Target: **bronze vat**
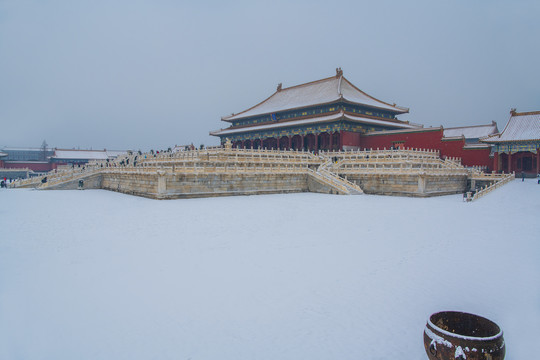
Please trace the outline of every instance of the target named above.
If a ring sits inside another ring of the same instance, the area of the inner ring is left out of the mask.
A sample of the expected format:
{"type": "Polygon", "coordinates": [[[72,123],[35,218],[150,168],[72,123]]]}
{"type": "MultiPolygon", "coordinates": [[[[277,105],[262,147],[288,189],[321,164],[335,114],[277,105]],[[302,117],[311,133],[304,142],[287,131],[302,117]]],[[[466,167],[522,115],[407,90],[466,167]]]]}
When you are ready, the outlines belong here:
{"type": "Polygon", "coordinates": [[[451,311],[433,313],[428,320],[424,332],[424,344],[429,360],[503,360],[505,356],[505,344],[502,331],[498,325],[487,319],[477,315],[467,313],[451,311]]]}

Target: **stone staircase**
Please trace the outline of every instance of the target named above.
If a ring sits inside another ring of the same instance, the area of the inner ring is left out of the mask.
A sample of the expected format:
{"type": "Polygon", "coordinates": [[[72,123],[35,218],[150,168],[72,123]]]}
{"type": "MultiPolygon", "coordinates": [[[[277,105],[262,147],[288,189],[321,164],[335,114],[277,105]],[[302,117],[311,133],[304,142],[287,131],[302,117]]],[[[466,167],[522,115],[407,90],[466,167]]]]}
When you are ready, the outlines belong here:
{"type": "Polygon", "coordinates": [[[322,160],[322,164],[318,167],[316,171],[309,169],[308,175],[329,186],[335,189],[338,194],[355,195],[360,195],[364,193],[362,189],[356,184],[351,182],[346,179],[341,177],[337,174],[329,170],[332,164],[332,160],[331,158],[320,155],[320,159],[322,160]]]}

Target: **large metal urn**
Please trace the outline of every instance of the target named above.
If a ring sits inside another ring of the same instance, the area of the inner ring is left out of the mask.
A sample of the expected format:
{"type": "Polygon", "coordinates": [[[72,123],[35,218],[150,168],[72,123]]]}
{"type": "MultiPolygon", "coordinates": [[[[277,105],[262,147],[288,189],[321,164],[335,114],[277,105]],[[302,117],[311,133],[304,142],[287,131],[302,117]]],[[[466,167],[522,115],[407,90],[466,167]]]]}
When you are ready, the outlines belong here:
{"type": "Polygon", "coordinates": [[[498,325],[487,319],[477,315],[461,312],[448,311],[432,314],[428,320],[424,332],[424,344],[429,360],[502,360],[505,356],[505,344],[502,331],[498,325]]]}

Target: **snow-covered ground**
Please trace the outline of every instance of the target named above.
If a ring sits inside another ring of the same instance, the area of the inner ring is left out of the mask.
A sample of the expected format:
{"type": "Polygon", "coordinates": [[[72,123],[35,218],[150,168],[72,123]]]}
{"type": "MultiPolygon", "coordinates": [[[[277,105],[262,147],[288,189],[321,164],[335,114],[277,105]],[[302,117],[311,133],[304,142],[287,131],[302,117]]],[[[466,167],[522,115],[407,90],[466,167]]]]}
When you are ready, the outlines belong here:
{"type": "Polygon", "coordinates": [[[464,203],[460,195],[424,199],[374,196],[341,196],[304,193],[300,194],[159,201],[99,190],[65,191],[0,190],[0,359],[405,359],[426,359],[422,335],[429,314],[444,310],[458,310],[480,314],[498,323],[504,331],[508,359],[529,359],[540,337],[540,186],[533,180],[516,180],[473,203],[464,203]]]}

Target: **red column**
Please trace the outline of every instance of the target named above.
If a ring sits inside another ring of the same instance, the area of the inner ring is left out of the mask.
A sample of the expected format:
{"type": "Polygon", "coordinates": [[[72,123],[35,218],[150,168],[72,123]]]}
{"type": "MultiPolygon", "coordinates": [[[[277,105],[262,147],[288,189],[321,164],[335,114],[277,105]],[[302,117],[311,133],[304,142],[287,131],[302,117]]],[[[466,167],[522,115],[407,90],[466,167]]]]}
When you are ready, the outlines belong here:
{"type": "Polygon", "coordinates": [[[339,132],[339,149],[337,150],[342,150],[343,148],[343,138],[342,134],[343,132],[341,129],[339,132]]]}
{"type": "Polygon", "coordinates": [[[329,150],[332,150],[333,148],[332,149],[333,145],[333,132],[330,132],[329,143],[329,150]]]}
{"type": "Polygon", "coordinates": [[[509,150],[508,157],[508,173],[511,173],[512,171],[511,166],[511,162],[512,156],[510,151],[509,150]]]}
{"type": "Polygon", "coordinates": [[[288,136],[287,139],[288,137],[288,149],[290,150],[292,147],[292,136],[288,136]]]}
{"type": "Polygon", "coordinates": [[[314,151],[317,152],[318,152],[318,135],[316,134],[314,134],[314,151]]]}
{"type": "Polygon", "coordinates": [[[537,174],[540,174],[540,148],[537,148],[536,161],[537,159],[536,164],[536,170],[537,174]]]}
{"type": "Polygon", "coordinates": [[[499,170],[499,154],[497,151],[494,155],[493,164],[493,170],[496,172],[500,171],[499,170]]]}
{"type": "Polygon", "coordinates": [[[305,136],[303,135],[301,135],[301,144],[300,149],[303,150],[304,148],[304,140],[305,136]]]}

